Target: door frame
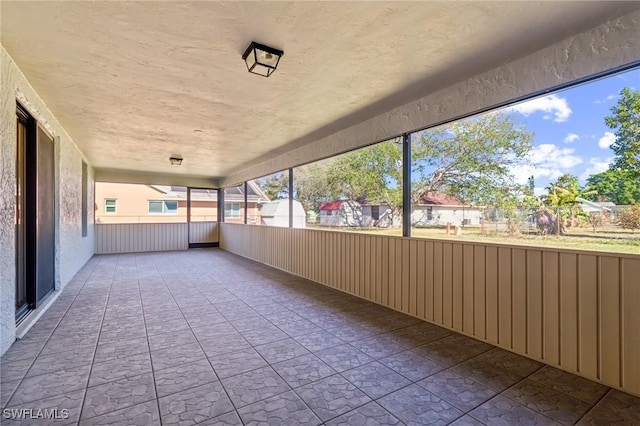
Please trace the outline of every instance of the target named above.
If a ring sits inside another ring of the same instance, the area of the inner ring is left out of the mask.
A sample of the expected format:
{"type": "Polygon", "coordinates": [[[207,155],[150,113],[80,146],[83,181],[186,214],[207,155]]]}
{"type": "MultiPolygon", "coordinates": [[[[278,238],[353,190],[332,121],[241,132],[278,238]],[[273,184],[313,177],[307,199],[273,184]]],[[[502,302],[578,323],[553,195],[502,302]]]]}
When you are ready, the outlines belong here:
{"type": "MultiPolygon", "coordinates": [[[[218,229],[216,241],[210,242],[204,242],[192,243],[191,240],[191,190],[203,190],[214,191],[218,192],[217,188],[192,187],[188,186],[187,189],[187,241],[189,249],[196,248],[202,248],[219,247],[219,228],[218,229]]],[[[216,197],[216,205],[219,206],[219,201],[216,197]]],[[[219,227],[219,222],[217,221],[219,227]]]]}

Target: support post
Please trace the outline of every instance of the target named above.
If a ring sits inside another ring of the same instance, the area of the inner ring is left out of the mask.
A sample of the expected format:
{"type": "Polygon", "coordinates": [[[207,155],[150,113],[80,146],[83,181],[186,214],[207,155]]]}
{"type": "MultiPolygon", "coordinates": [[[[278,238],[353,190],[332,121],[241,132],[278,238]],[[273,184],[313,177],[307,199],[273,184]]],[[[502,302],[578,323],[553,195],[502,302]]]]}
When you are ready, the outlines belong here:
{"type": "Polygon", "coordinates": [[[402,233],[403,237],[411,237],[411,214],[412,210],[411,203],[411,143],[409,134],[403,134],[402,137],[403,161],[402,182],[403,204],[402,233]]]}
{"type": "Polygon", "coordinates": [[[246,180],[243,185],[244,201],[244,212],[243,223],[246,225],[248,222],[248,183],[246,180]]]}
{"type": "Polygon", "coordinates": [[[192,243],[191,242],[190,237],[191,213],[191,187],[187,187],[187,213],[186,211],[187,217],[187,234],[188,244],[192,243]]]}
{"type": "Polygon", "coordinates": [[[217,198],[218,206],[217,211],[218,219],[218,223],[220,223],[224,222],[224,192],[224,188],[219,188],[217,191],[217,198]]]}
{"type": "Polygon", "coordinates": [[[293,168],[290,168],[288,172],[289,174],[288,188],[289,202],[289,227],[293,229],[293,181],[294,177],[293,168]]]}

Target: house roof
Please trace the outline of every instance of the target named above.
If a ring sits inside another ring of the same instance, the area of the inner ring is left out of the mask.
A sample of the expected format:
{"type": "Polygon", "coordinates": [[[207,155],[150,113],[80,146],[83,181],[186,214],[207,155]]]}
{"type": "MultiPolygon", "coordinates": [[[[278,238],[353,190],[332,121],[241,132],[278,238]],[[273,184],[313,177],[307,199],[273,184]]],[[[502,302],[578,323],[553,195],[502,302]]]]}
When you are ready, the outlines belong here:
{"type": "Polygon", "coordinates": [[[583,208],[587,207],[595,210],[606,211],[610,211],[611,207],[615,207],[615,204],[611,202],[594,202],[577,196],[576,200],[582,204],[583,208]]]}
{"type": "Polygon", "coordinates": [[[466,203],[462,200],[454,196],[447,194],[439,192],[430,192],[421,196],[421,200],[428,205],[447,205],[458,206],[469,205],[466,203]]]}
{"type": "Polygon", "coordinates": [[[344,203],[348,201],[349,200],[337,200],[335,201],[322,203],[319,207],[319,210],[324,210],[331,211],[340,209],[341,205],[344,203]]]}

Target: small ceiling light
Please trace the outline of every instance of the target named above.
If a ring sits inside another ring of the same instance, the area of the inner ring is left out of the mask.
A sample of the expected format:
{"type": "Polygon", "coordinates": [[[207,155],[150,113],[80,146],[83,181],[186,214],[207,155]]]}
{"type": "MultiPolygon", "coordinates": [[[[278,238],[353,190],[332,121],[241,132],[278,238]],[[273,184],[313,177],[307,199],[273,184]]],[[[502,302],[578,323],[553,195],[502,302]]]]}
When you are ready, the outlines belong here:
{"type": "Polygon", "coordinates": [[[268,77],[275,71],[284,52],[271,47],[254,42],[251,42],[242,57],[245,62],[249,72],[263,76],[268,77]]]}
{"type": "Polygon", "coordinates": [[[170,157],[170,164],[173,166],[180,166],[182,163],[183,159],[181,156],[175,155],[170,157]]]}

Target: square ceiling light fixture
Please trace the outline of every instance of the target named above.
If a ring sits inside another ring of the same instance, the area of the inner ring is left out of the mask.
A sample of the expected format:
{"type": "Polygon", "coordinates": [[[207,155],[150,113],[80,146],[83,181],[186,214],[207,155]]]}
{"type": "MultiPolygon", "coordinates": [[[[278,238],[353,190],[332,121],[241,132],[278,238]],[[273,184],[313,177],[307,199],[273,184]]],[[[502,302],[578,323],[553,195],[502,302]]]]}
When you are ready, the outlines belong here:
{"type": "Polygon", "coordinates": [[[274,48],[254,42],[251,42],[242,57],[245,62],[249,72],[263,76],[268,77],[275,71],[284,52],[274,48]]]}
{"type": "Polygon", "coordinates": [[[170,164],[173,166],[180,166],[182,163],[183,159],[181,156],[177,155],[174,155],[170,157],[170,164]]]}

